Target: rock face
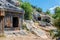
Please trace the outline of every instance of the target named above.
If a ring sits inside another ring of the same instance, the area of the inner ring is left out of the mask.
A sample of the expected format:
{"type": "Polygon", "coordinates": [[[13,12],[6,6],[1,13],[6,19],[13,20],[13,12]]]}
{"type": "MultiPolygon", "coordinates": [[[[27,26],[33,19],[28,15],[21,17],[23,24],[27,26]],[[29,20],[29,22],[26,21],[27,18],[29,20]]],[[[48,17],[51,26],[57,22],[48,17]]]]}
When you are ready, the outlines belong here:
{"type": "Polygon", "coordinates": [[[47,22],[39,21],[39,25],[43,27],[50,26],[51,26],[51,24],[47,22]]]}
{"type": "Polygon", "coordinates": [[[49,15],[42,13],[40,13],[36,11],[34,11],[33,16],[33,21],[39,21],[40,26],[45,26],[43,27],[47,26],[51,26],[52,22],[51,24],[52,20],[52,16],[51,18],[49,15]]]}
{"type": "Polygon", "coordinates": [[[47,15],[42,14],[38,13],[34,13],[33,16],[34,19],[38,21],[42,21],[45,20],[43,21],[50,22],[51,20],[51,18],[47,15]],[[39,19],[40,19],[41,20],[39,20],[39,19]]]}
{"type": "Polygon", "coordinates": [[[27,35],[28,33],[24,30],[20,30],[20,34],[23,35],[27,35]]]}
{"type": "Polygon", "coordinates": [[[19,1],[15,0],[0,0],[0,8],[2,8],[8,10],[8,8],[11,12],[11,10],[19,12],[22,12],[25,11],[17,6],[18,5],[17,2],[19,1]]]}
{"type": "Polygon", "coordinates": [[[47,26],[46,25],[46,22],[40,21],[39,20],[39,25],[43,27],[47,26]]]}
{"type": "Polygon", "coordinates": [[[29,21],[31,22],[27,22],[26,26],[28,30],[32,32],[38,36],[44,39],[45,37],[47,39],[49,37],[47,37],[45,32],[43,30],[33,27],[34,23],[33,25],[33,22],[29,21]],[[32,24],[31,25],[31,23],[32,23],[32,24]]]}
{"type": "Polygon", "coordinates": [[[16,6],[20,4],[19,3],[17,0],[5,0],[12,4],[16,6]]]}

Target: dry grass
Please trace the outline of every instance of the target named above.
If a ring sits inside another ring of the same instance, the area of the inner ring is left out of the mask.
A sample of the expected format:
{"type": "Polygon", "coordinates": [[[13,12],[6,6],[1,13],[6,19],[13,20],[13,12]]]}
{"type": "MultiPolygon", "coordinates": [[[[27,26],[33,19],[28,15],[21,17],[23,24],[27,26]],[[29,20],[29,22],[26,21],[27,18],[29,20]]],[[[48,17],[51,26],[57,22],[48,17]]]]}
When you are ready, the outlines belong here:
{"type": "Polygon", "coordinates": [[[5,35],[4,34],[0,34],[0,37],[5,37],[5,35]]]}

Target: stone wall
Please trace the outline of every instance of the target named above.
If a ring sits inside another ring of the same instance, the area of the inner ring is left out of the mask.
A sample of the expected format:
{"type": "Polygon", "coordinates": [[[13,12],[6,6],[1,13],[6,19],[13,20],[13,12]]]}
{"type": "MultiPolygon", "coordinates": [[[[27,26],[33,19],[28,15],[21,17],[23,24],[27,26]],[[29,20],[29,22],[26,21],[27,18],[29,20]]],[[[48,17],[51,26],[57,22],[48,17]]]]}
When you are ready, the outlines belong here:
{"type": "Polygon", "coordinates": [[[13,17],[17,17],[18,19],[18,27],[15,28],[16,29],[22,29],[23,19],[23,15],[19,13],[7,13],[4,15],[7,15],[3,18],[5,18],[5,26],[7,26],[9,28],[14,28],[13,26],[13,17]]]}
{"type": "Polygon", "coordinates": [[[4,17],[2,16],[0,16],[0,35],[4,33],[4,17]]]}

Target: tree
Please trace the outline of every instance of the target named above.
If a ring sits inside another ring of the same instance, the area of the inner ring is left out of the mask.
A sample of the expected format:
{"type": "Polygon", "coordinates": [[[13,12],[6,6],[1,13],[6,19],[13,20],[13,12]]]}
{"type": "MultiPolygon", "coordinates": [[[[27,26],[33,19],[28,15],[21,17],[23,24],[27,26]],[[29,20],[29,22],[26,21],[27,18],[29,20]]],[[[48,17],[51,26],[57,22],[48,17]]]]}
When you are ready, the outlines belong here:
{"type": "Polygon", "coordinates": [[[60,7],[56,7],[55,10],[55,14],[53,16],[55,20],[54,19],[54,24],[59,30],[60,28],[60,7]]]}
{"type": "Polygon", "coordinates": [[[56,7],[55,10],[55,18],[60,18],[60,7],[56,7]]]}
{"type": "Polygon", "coordinates": [[[36,9],[36,6],[31,5],[32,7],[32,8],[36,9]]]}
{"type": "Polygon", "coordinates": [[[60,19],[55,19],[54,22],[55,28],[56,26],[59,30],[60,28],[60,19]]]}
{"type": "Polygon", "coordinates": [[[42,8],[39,8],[35,6],[31,5],[33,9],[36,9],[36,11],[41,12],[42,12],[42,8]]]}
{"type": "Polygon", "coordinates": [[[31,20],[32,18],[32,10],[33,12],[31,4],[27,2],[23,2],[21,6],[21,9],[22,7],[25,11],[24,19],[25,18],[27,20],[31,20]]]}
{"type": "Polygon", "coordinates": [[[22,0],[18,0],[20,2],[24,2],[22,0]]]}
{"type": "Polygon", "coordinates": [[[60,7],[56,7],[55,10],[54,19],[55,17],[54,25],[58,28],[60,28],[60,7]]]}
{"type": "Polygon", "coordinates": [[[36,11],[41,12],[42,12],[42,9],[40,8],[36,8],[36,11]]]}
{"type": "Polygon", "coordinates": [[[44,13],[46,14],[50,14],[50,11],[48,10],[44,13]]]}
{"type": "MultiPolygon", "coordinates": [[[[57,28],[58,28],[58,30],[57,34],[54,35],[54,37],[58,38],[56,37],[60,38],[60,7],[56,7],[55,9],[54,20],[55,18],[54,22],[54,26],[57,28]]],[[[60,40],[60,39],[59,38],[59,40],[60,40]]]]}

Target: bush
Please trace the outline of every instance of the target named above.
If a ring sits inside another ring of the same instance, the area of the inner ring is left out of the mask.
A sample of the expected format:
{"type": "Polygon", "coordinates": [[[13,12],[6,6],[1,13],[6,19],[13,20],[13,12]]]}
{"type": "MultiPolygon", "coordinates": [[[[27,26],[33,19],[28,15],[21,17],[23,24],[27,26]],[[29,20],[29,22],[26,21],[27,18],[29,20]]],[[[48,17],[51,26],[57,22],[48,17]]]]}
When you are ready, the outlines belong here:
{"type": "Polygon", "coordinates": [[[54,26],[58,28],[59,30],[60,28],[60,18],[55,20],[54,21],[54,26]]]}
{"type": "Polygon", "coordinates": [[[57,29],[53,30],[50,30],[50,36],[52,36],[53,40],[55,38],[56,39],[60,37],[60,30],[55,30],[57,29]]]}

